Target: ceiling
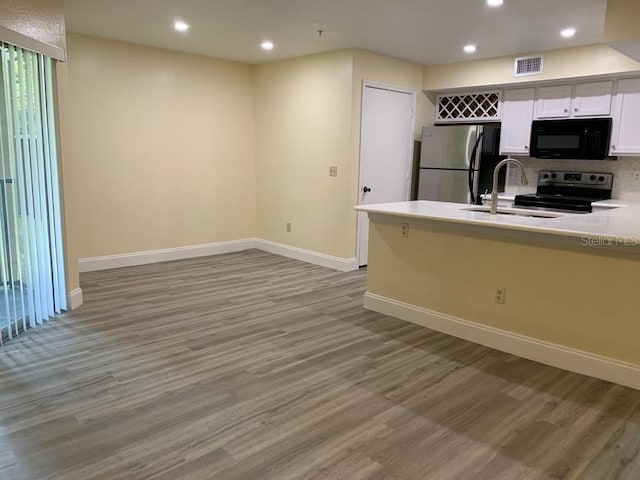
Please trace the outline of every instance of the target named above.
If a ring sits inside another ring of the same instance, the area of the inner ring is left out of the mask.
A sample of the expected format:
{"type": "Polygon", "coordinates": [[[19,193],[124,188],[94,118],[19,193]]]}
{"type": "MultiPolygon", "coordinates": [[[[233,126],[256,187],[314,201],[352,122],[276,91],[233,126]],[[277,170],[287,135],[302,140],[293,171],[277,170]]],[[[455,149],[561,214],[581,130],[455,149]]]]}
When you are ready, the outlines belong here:
{"type": "Polygon", "coordinates": [[[259,63],[345,48],[360,48],[427,65],[547,50],[602,42],[606,7],[606,0],[505,0],[503,7],[489,8],[483,0],[64,0],[67,27],[69,31],[164,48],[250,63],[259,63]],[[175,19],[181,19],[192,26],[187,33],[181,34],[172,28],[175,19]],[[571,39],[563,39],[558,32],[567,27],[577,28],[577,35],[571,39]],[[276,44],[276,48],[268,53],[260,49],[259,44],[267,38],[276,44]],[[470,43],[477,44],[477,52],[471,56],[462,51],[463,46],[470,43]]]}

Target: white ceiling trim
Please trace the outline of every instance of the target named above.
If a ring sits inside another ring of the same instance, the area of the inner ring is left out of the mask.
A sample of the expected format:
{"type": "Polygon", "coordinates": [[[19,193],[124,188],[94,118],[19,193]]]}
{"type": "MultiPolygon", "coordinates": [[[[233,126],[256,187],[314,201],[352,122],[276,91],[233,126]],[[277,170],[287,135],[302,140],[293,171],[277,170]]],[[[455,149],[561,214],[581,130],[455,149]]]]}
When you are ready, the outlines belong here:
{"type": "Polygon", "coordinates": [[[66,61],[66,54],[65,50],[59,47],[41,42],[27,36],[4,27],[0,26],[0,41],[2,41],[28,50],[48,56],[56,60],[62,61],[66,61]]]}

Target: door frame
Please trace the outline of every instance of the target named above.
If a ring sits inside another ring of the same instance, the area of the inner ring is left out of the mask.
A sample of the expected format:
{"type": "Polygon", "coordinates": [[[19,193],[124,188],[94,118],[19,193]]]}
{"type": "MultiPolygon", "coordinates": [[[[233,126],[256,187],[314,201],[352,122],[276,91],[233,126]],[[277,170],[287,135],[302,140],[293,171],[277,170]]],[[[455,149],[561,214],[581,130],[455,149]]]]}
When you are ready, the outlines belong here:
{"type": "MultiPolygon", "coordinates": [[[[411,95],[412,110],[411,115],[412,120],[409,142],[409,156],[408,161],[409,167],[412,171],[412,161],[414,154],[414,141],[416,125],[417,89],[404,87],[365,79],[362,83],[361,94],[360,129],[358,171],[358,182],[356,196],[356,205],[360,204],[361,193],[363,186],[362,173],[363,175],[363,160],[362,156],[363,146],[363,128],[366,100],[365,93],[367,87],[407,94],[411,95]]],[[[359,217],[356,212],[357,217],[356,222],[356,260],[359,267],[360,265],[360,241],[361,227],[359,217]]],[[[411,189],[411,183],[413,172],[411,171],[407,180],[407,196],[406,201],[410,201],[411,189]]]]}

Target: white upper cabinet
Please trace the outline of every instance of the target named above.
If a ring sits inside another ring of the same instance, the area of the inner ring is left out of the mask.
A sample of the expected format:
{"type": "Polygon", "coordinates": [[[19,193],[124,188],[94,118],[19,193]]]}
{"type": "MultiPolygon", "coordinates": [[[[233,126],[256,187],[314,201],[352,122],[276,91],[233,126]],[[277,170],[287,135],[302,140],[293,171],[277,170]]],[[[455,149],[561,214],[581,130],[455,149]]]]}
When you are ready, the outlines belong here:
{"type": "Polygon", "coordinates": [[[571,114],[571,97],[573,85],[560,85],[556,86],[542,87],[538,88],[538,97],[536,103],[535,118],[538,119],[568,118],[571,114]]]}
{"type": "Polygon", "coordinates": [[[627,155],[640,156],[640,78],[619,80],[613,106],[613,123],[610,153],[613,155],[627,155]]]}
{"type": "Polygon", "coordinates": [[[597,82],[577,84],[575,90],[575,95],[572,106],[572,115],[578,117],[609,116],[611,112],[611,105],[613,85],[613,81],[604,81],[602,82],[597,82]]]}
{"type": "Polygon", "coordinates": [[[543,87],[537,88],[537,97],[534,116],[535,119],[557,119],[566,118],[607,116],[611,115],[611,105],[613,85],[613,81],[602,81],[576,84],[574,89],[574,85],[564,85],[543,87]]]}
{"type": "Polygon", "coordinates": [[[505,90],[503,96],[500,153],[506,155],[521,155],[528,156],[534,106],[535,88],[526,88],[524,89],[505,90]]]}

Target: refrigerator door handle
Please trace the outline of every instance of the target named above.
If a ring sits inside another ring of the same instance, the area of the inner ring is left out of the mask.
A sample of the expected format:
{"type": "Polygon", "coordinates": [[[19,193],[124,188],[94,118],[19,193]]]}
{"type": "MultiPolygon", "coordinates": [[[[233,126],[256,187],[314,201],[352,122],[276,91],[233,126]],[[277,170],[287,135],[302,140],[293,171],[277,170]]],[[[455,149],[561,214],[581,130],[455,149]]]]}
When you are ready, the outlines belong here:
{"type": "Polygon", "coordinates": [[[470,198],[471,204],[476,204],[477,200],[474,190],[475,170],[477,153],[479,145],[482,140],[484,134],[482,131],[478,136],[476,140],[475,144],[472,150],[471,157],[469,160],[469,165],[468,178],[470,198]]]}

